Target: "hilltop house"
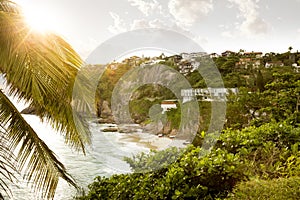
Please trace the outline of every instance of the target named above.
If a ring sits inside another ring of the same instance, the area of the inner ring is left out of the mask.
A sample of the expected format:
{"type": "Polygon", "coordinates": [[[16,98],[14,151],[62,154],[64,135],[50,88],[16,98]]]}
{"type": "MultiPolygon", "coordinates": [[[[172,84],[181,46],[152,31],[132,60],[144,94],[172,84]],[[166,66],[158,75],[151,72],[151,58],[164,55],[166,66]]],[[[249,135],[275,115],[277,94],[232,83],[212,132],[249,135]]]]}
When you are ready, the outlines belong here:
{"type": "Polygon", "coordinates": [[[178,63],[179,72],[184,75],[188,75],[187,74],[192,72],[198,69],[200,65],[199,59],[198,61],[197,58],[200,58],[208,55],[207,53],[203,52],[198,52],[196,53],[182,53],[179,55],[183,58],[178,63]]]}
{"type": "Polygon", "coordinates": [[[259,68],[259,67],[261,64],[261,62],[263,54],[262,52],[245,52],[238,62],[236,64],[237,67],[242,67],[246,69],[250,67],[251,68],[259,68]]]}
{"type": "Polygon", "coordinates": [[[216,53],[212,53],[208,56],[210,56],[210,58],[219,58],[217,57],[221,56],[216,53]]]}
{"type": "Polygon", "coordinates": [[[222,53],[221,54],[222,57],[228,57],[234,54],[234,52],[228,50],[222,53]]]}
{"type": "Polygon", "coordinates": [[[275,62],[268,62],[265,64],[265,68],[279,67],[283,67],[284,65],[285,64],[281,61],[277,61],[275,62]]]}
{"type": "Polygon", "coordinates": [[[209,55],[205,52],[196,52],[194,53],[183,53],[179,54],[182,56],[182,59],[193,61],[195,61],[196,58],[200,58],[201,57],[209,55]]]}
{"type": "Polygon", "coordinates": [[[293,63],[295,64],[292,64],[293,69],[294,67],[295,72],[299,73],[298,72],[300,71],[300,67],[297,63],[293,63]]]}
{"type": "Polygon", "coordinates": [[[254,58],[259,59],[263,57],[263,53],[261,52],[246,52],[245,51],[244,56],[254,58]]]}

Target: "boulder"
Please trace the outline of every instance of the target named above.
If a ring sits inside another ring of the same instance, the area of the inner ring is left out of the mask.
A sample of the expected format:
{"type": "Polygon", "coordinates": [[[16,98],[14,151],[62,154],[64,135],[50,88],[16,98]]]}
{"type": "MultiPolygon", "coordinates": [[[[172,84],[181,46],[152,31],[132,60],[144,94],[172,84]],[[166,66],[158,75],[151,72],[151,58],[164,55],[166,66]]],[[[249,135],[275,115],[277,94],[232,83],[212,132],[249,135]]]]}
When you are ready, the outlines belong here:
{"type": "Polygon", "coordinates": [[[107,132],[118,132],[119,131],[118,127],[107,127],[105,128],[104,128],[100,131],[107,132]]]}
{"type": "Polygon", "coordinates": [[[164,126],[162,130],[162,134],[167,135],[169,135],[172,130],[171,126],[171,122],[169,120],[164,126]]]}
{"type": "Polygon", "coordinates": [[[143,131],[148,133],[155,134],[162,134],[163,124],[162,122],[158,122],[156,123],[152,122],[152,123],[147,124],[143,126],[143,131]]]}
{"type": "Polygon", "coordinates": [[[119,132],[122,133],[135,133],[140,131],[141,129],[141,127],[137,124],[121,124],[123,125],[119,125],[119,132]]]}
{"type": "Polygon", "coordinates": [[[112,112],[108,102],[107,101],[103,101],[101,108],[101,116],[99,117],[105,118],[110,117],[112,116],[112,112]]]}
{"type": "Polygon", "coordinates": [[[103,101],[100,105],[101,105],[99,109],[100,112],[97,113],[100,114],[100,119],[99,117],[98,123],[102,123],[100,124],[107,123],[115,123],[114,117],[113,117],[111,109],[108,102],[107,101],[103,101]]]}

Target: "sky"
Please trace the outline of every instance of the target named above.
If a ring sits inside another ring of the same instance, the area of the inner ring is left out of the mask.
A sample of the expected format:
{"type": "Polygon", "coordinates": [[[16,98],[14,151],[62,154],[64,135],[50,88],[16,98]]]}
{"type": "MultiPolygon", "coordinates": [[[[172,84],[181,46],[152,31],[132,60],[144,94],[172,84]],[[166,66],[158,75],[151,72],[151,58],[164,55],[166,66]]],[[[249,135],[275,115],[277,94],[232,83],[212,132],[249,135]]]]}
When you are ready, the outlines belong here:
{"type": "Polygon", "coordinates": [[[156,28],[170,30],[184,35],[197,43],[208,53],[220,53],[226,50],[238,51],[242,49],[249,51],[276,52],[286,52],[290,46],[293,47],[293,51],[300,50],[300,0],[181,0],[64,0],[15,0],[24,10],[25,15],[31,15],[38,20],[43,20],[45,26],[52,24],[53,31],[63,36],[75,49],[83,58],[87,58],[94,49],[106,41],[122,33],[145,28],[156,28]]]}

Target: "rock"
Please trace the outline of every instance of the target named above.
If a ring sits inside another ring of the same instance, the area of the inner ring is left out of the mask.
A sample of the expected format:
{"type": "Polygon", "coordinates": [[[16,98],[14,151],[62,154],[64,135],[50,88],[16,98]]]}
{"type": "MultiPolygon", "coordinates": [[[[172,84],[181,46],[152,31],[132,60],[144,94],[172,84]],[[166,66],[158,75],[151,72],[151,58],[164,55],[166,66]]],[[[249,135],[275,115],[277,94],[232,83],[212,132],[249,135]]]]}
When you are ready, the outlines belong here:
{"type": "Polygon", "coordinates": [[[26,114],[35,115],[36,113],[36,109],[33,107],[28,107],[24,109],[21,111],[21,114],[26,114]]]}
{"type": "Polygon", "coordinates": [[[104,118],[110,117],[112,116],[112,112],[110,108],[109,103],[107,101],[103,101],[101,108],[101,117],[104,118]]]}
{"type": "Polygon", "coordinates": [[[177,129],[172,129],[170,133],[170,137],[174,137],[173,136],[175,137],[177,135],[178,131],[177,129]]]}
{"type": "Polygon", "coordinates": [[[118,132],[119,131],[118,127],[107,127],[105,128],[104,128],[100,131],[105,132],[118,132]]]}
{"type": "Polygon", "coordinates": [[[99,117],[98,123],[102,123],[100,124],[107,123],[115,123],[114,117],[113,117],[111,109],[109,105],[108,101],[104,101],[99,105],[101,105],[99,109],[98,115],[99,113],[100,115],[100,119],[99,117]]]}
{"type": "Polygon", "coordinates": [[[119,132],[122,133],[131,133],[140,132],[138,131],[142,128],[137,124],[121,124],[123,125],[119,125],[119,132]]]}
{"type": "Polygon", "coordinates": [[[165,125],[162,130],[162,134],[166,135],[170,134],[171,130],[172,130],[171,127],[171,123],[169,120],[165,125]]]}
{"type": "Polygon", "coordinates": [[[140,124],[143,122],[141,119],[137,119],[136,118],[135,123],[140,124]]]}
{"type": "Polygon", "coordinates": [[[99,123],[102,124],[114,124],[115,122],[112,116],[111,116],[107,118],[100,118],[96,121],[99,123]]]}
{"type": "Polygon", "coordinates": [[[152,122],[152,123],[147,124],[143,127],[143,131],[148,133],[155,134],[162,134],[163,125],[162,122],[158,122],[156,123],[152,122]]]}

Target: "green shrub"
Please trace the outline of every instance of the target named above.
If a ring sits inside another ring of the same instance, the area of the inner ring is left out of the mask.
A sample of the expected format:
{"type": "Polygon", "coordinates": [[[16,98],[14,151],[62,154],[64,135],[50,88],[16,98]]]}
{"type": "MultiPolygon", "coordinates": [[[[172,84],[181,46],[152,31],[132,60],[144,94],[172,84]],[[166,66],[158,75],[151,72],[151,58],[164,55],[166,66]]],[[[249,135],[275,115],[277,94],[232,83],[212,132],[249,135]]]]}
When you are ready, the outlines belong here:
{"type": "Polygon", "coordinates": [[[143,152],[132,157],[125,157],[124,159],[130,166],[134,173],[141,173],[146,172],[155,171],[162,168],[166,168],[171,164],[175,162],[182,156],[185,151],[185,149],[179,149],[175,147],[171,147],[167,149],[162,151],[151,150],[148,154],[143,152]]]}
{"type": "MultiPolygon", "coordinates": [[[[132,158],[125,158],[135,173],[131,174],[115,175],[109,178],[99,177],[89,187],[89,192],[78,199],[188,199],[210,199],[225,198],[230,191],[238,184],[233,196],[229,198],[243,199],[250,193],[255,197],[247,199],[256,199],[256,195],[260,195],[270,187],[270,195],[276,196],[274,192],[281,191],[278,189],[282,184],[290,192],[290,196],[295,197],[295,191],[297,191],[294,186],[300,182],[295,176],[300,176],[300,154],[299,150],[300,128],[296,128],[286,122],[265,124],[260,127],[252,127],[246,128],[240,131],[227,130],[222,133],[216,145],[209,154],[205,155],[205,151],[199,147],[195,147],[191,145],[184,149],[171,148],[160,152],[152,151],[148,154],[142,153],[137,155],[132,158]],[[249,177],[259,179],[259,181],[252,181],[239,184],[240,182],[249,178],[249,177]],[[259,189],[263,190],[260,193],[255,191],[259,189]],[[248,194],[239,198],[239,195],[243,195],[248,194]],[[294,177],[289,180],[288,177],[294,177]],[[246,190],[242,190],[244,186],[246,190]]],[[[208,137],[203,131],[200,138],[208,137]]],[[[264,199],[272,199],[272,197],[264,199]]]]}
{"type": "MultiPolygon", "coordinates": [[[[239,161],[239,157],[221,149],[214,150],[209,154],[203,158],[199,157],[201,149],[189,146],[184,153],[178,160],[164,168],[158,169],[154,171],[145,173],[137,173],[121,175],[115,175],[109,178],[105,178],[97,177],[94,182],[89,187],[89,191],[87,195],[77,198],[81,200],[86,199],[213,199],[218,196],[225,196],[231,191],[235,184],[242,180],[246,179],[243,168],[245,166],[239,161]]],[[[142,171],[148,167],[152,166],[151,162],[158,163],[153,158],[161,157],[163,161],[167,156],[162,154],[169,154],[169,150],[157,153],[161,156],[153,155],[148,156],[147,166],[143,169],[140,164],[145,163],[144,159],[133,160],[131,165],[142,171]]]]}
{"type": "Polygon", "coordinates": [[[275,143],[276,147],[283,148],[289,148],[296,143],[300,143],[300,128],[296,128],[292,125],[288,124],[285,121],[280,123],[271,123],[265,124],[259,127],[249,127],[242,130],[241,131],[237,130],[233,130],[229,129],[225,130],[223,134],[221,134],[220,138],[217,144],[218,147],[227,149],[229,152],[236,153],[242,148],[247,148],[249,152],[258,148],[258,147],[262,147],[266,143],[270,142],[275,143]]]}
{"type": "Polygon", "coordinates": [[[265,200],[263,199],[270,200],[293,200],[300,199],[300,177],[293,177],[289,178],[283,178],[268,180],[254,180],[246,182],[243,182],[237,185],[232,194],[226,199],[231,200],[255,200],[260,199],[265,200]]]}
{"type": "Polygon", "coordinates": [[[239,154],[241,159],[247,164],[247,171],[249,176],[255,176],[266,179],[273,178],[295,176],[300,174],[300,162],[299,158],[300,154],[298,148],[300,141],[300,129],[284,122],[279,123],[270,123],[263,125],[260,127],[249,127],[242,130],[226,130],[220,137],[216,146],[219,148],[223,148],[232,153],[239,154]]]}

